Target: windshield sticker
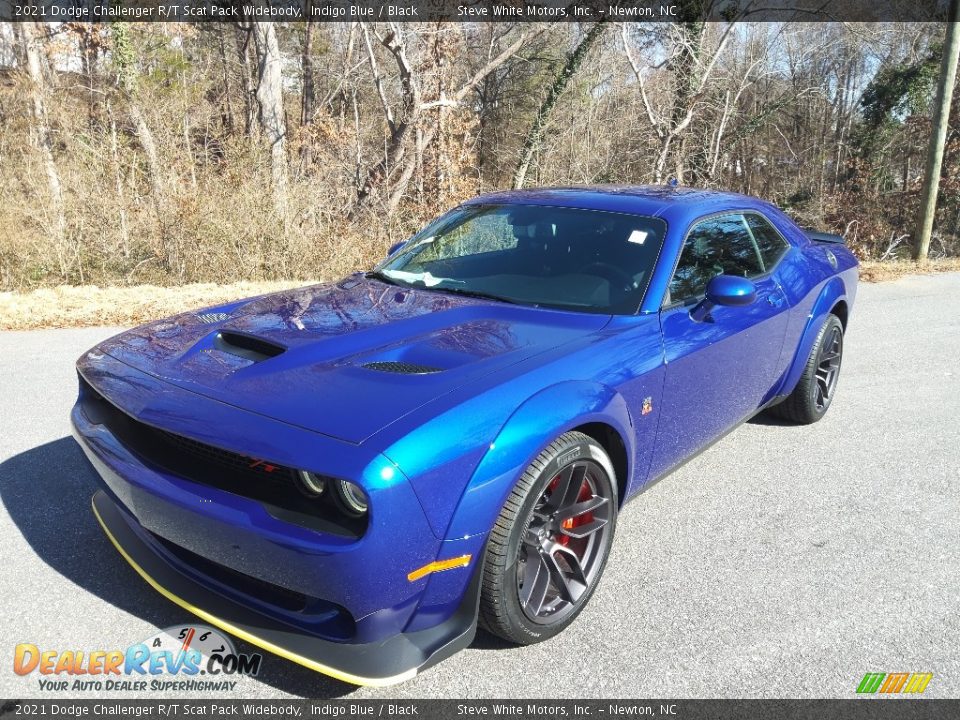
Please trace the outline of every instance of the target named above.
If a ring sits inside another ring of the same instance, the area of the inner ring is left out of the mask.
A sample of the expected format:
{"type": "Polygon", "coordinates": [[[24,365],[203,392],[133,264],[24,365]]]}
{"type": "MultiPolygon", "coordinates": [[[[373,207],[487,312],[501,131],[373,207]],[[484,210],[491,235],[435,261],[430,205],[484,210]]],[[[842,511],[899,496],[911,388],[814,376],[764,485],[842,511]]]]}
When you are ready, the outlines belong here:
{"type": "Polygon", "coordinates": [[[647,231],[634,230],[628,238],[628,242],[643,245],[648,235],[647,231]]]}

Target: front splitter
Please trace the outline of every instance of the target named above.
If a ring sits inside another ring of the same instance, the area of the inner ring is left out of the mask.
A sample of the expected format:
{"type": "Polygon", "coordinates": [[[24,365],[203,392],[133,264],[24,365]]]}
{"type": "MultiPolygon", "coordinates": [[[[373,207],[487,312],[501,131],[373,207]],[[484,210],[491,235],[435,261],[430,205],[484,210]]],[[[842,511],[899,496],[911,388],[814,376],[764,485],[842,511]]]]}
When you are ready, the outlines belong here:
{"type": "Polygon", "coordinates": [[[226,598],[181,573],[150,548],[131,526],[124,513],[102,489],[92,497],[93,511],[108,538],[134,570],[151,586],[169,600],[208,623],[269,652],[333,678],[356,685],[385,686],[405,681],[470,644],[476,632],[480,563],[462,603],[450,619],[435,627],[411,633],[399,634],[376,643],[362,644],[336,643],[296,631],[291,627],[226,598]]]}

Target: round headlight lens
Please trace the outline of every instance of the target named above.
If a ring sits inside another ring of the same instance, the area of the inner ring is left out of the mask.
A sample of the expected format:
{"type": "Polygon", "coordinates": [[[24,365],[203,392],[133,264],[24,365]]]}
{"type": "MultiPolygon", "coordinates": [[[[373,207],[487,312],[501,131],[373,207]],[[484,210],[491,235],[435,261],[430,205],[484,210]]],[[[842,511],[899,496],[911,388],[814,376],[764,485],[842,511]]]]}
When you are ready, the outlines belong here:
{"type": "Polygon", "coordinates": [[[304,493],[311,497],[319,497],[325,492],[326,486],[326,481],[322,476],[303,470],[299,470],[298,474],[300,482],[300,486],[304,493]]]}
{"type": "Polygon", "coordinates": [[[368,502],[366,496],[360,487],[355,484],[345,480],[338,480],[336,483],[337,495],[345,512],[354,516],[360,516],[366,513],[368,509],[368,502]]]}

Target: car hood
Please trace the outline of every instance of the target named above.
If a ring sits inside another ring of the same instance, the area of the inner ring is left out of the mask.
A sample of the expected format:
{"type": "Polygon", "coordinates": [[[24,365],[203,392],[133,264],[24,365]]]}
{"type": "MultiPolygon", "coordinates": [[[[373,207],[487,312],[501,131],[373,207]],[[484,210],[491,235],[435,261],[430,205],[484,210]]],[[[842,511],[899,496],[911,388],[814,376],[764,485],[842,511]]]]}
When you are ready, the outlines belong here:
{"type": "Polygon", "coordinates": [[[357,444],[416,409],[479,378],[602,329],[610,316],[532,308],[430,291],[403,288],[353,276],[339,283],[313,286],[254,299],[246,303],[181,315],[131,330],[101,344],[100,350],[131,366],[183,388],[284,422],[357,444]]]}

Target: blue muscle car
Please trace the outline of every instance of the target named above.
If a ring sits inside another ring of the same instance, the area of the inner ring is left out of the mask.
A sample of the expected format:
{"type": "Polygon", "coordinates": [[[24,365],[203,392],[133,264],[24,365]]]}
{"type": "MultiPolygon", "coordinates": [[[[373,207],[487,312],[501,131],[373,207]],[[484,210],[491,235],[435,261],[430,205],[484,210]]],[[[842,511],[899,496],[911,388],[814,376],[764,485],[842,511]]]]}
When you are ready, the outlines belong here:
{"type": "Polygon", "coordinates": [[[187,313],[125,332],[84,354],[78,362],[80,394],[71,416],[76,437],[102,479],[93,509],[113,544],[150,586],[208,622],[290,660],[352,683],[385,684],[406,679],[471,643],[478,625],[514,643],[529,644],[549,638],[574,621],[597,587],[609,554],[619,510],[625,501],[754,414],[767,409],[799,424],[819,421],[834,400],[846,326],[857,286],[857,261],[839,237],[806,232],[768,202],[734,194],[668,187],[542,188],[484,195],[451,210],[394,250],[377,268],[342,280],[187,313]]]}

